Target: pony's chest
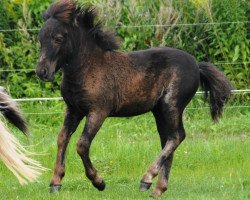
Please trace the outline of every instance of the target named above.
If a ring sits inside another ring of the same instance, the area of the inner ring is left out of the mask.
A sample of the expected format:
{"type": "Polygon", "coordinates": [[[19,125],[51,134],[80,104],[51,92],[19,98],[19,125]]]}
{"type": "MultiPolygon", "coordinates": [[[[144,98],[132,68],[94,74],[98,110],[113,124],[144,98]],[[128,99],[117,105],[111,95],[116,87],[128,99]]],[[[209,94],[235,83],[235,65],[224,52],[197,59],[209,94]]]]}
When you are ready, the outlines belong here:
{"type": "Polygon", "coordinates": [[[69,86],[66,84],[62,84],[61,89],[61,93],[64,100],[66,104],[70,107],[75,109],[76,110],[84,112],[87,110],[87,105],[88,103],[86,101],[86,93],[82,87],[77,86],[79,85],[72,86],[74,85],[69,86]]]}

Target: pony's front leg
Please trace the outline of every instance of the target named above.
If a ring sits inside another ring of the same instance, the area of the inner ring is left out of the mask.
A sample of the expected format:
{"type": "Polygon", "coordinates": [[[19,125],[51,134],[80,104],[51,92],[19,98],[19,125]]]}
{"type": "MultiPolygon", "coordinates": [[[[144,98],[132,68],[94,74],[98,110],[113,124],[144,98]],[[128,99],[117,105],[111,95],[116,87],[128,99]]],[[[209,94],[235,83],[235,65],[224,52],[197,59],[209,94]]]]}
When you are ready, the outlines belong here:
{"type": "Polygon", "coordinates": [[[54,174],[51,180],[50,185],[50,192],[52,193],[60,190],[61,188],[61,181],[65,174],[65,152],[71,136],[75,131],[80,122],[83,117],[76,113],[68,109],[67,108],[66,116],[65,114],[64,124],[60,132],[59,131],[58,140],[57,142],[58,146],[57,157],[54,170],[54,174]]]}
{"type": "Polygon", "coordinates": [[[97,189],[101,191],[105,189],[105,183],[102,178],[98,175],[97,171],[93,165],[90,159],[89,155],[89,151],[91,144],[91,143],[102,124],[107,116],[107,114],[102,112],[92,112],[87,115],[85,127],[81,137],[78,141],[77,146],[77,151],[81,158],[84,166],[86,175],[92,183],[97,189]]]}

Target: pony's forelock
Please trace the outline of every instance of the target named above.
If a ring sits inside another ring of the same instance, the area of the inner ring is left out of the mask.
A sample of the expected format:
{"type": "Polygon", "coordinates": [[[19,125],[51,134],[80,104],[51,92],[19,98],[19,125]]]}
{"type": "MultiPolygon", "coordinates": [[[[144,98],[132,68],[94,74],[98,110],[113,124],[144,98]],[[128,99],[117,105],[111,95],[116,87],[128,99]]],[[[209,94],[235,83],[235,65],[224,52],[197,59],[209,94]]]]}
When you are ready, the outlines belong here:
{"type": "Polygon", "coordinates": [[[67,24],[71,23],[74,18],[74,14],[77,8],[76,1],[72,0],[61,0],[51,5],[43,14],[43,18],[46,20],[50,18],[54,18],[62,22],[67,24]]]}

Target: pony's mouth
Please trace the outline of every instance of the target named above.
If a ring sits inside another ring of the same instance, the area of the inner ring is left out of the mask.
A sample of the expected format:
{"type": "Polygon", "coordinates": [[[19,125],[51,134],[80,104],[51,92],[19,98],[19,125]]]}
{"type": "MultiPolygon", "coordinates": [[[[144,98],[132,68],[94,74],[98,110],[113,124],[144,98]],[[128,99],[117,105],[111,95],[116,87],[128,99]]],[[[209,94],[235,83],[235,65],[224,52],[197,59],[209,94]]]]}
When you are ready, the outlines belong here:
{"type": "Polygon", "coordinates": [[[40,79],[46,82],[52,82],[54,79],[54,75],[60,68],[60,64],[59,66],[57,61],[53,61],[53,62],[46,60],[42,60],[44,61],[39,62],[36,69],[36,73],[40,79]]]}
{"type": "Polygon", "coordinates": [[[54,79],[54,72],[51,76],[47,77],[40,78],[44,81],[47,82],[52,82],[54,79]]]}
{"type": "Polygon", "coordinates": [[[38,75],[40,79],[46,82],[52,82],[54,79],[55,73],[61,69],[62,68],[59,64],[55,69],[55,71],[53,72],[49,72],[49,70],[46,74],[46,72],[43,72],[41,75],[38,71],[37,74],[38,75]]]}
{"type": "Polygon", "coordinates": [[[55,71],[50,71],[49,68],[41,67],[38,66],[36,70],[36,73],[38,77],[42,80],[46,82],[50,82],[54,80],[54,77],[55,71]]]}

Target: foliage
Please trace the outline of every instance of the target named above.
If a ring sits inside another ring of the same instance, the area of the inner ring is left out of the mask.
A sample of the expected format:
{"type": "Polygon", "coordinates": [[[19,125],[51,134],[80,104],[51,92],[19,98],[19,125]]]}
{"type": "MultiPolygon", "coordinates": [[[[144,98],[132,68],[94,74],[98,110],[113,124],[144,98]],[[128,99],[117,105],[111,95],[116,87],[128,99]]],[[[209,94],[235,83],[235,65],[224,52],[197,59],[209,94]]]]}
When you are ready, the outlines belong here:
{"type": "MultiPolygon", "coordinates": [[[[81,3],[95,5],[99,13],[99,18],[107,27],[116,31],[118,35],[123,41],[122,50],[129,51],[142,49],[159,46],[168,46],[182,49],[195,56],[198,61],[203,60],[218,63],[218,67],[224,72],[238,89],[245,89],[250,87],[250,79],[249,64],[250,60],[249,39],[249,23],[245,23],[248,20],[247,13],[249,14],[249,6],[246,0],[175,0],[170,0],[166,1],[158,0],[153,1],[149,0],[77,0],[81,3]],[[216,24],[212,25],[207,23],[233,22],[239,21],[244,23],[226,24],[216,24]],[[228,65],[222,63],[246,63],[228,65]],[[151,26],[156,24],[161,26],[151,26]],[[189,24],[197,24],[196,26],[189,24]]],[[[34,72],[28,69],[35,69],[39,53],[39,45],[37,39],[37,30],[30,30],[28,29],[39,28],[44,24],[40,14],[48,7],[52,0],[39,1],[37,0],[2,0],[0,7],[0,12],[3,13],[0,17],[0,30],[13,29],[22,29],[22,31],[0,32],[0,70],[9,70],[20,69],[28,71],[16,72],[0,72],[0,84],[7,86],[13,95],[17,97],[54,96],[59,95],[59,84],[60,80],[59,75],[53,84],[45,83],[39,81],[34,72]]]]}
{"type": "MultiPolygon", "coordinates": [[[[59,95],[58,84],[56,83],[52,85],[50,84],[41,82],[35,75],[35,67],[37,60],[39,52],[39,45],[37,41],[37,31],[30,31],[29,28],[36,28],[35,25],[41,24],[41,18],[36,9],[32,12],[28,7],[35,6],[38,1],[15,1],[11,2],[7,1],[4,1],[6,15],[9,16],[8,20],[14,23],[15,21],[15,26],[5,26],[1,29],[8,29],[6,30],[17,29],[21,31],[5,32],[0,33],[0,48],[1,52],[0,57],[0,70],[10,70],[8,71],[4,71],[0,73],[1,82],[0,80],[1,85],[5,85],[11,92],[15,97],[26,97],[49,96],[54,87],[52,86],[57,85],[56,93],[53,95],[59,95]],[[15,69],[22,70],[16,72],[10,71],[15,69]]],[[[43,8],[41,5],[41,9],[43,8]]]]}

